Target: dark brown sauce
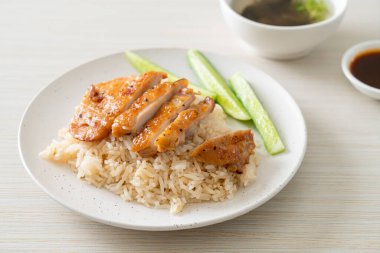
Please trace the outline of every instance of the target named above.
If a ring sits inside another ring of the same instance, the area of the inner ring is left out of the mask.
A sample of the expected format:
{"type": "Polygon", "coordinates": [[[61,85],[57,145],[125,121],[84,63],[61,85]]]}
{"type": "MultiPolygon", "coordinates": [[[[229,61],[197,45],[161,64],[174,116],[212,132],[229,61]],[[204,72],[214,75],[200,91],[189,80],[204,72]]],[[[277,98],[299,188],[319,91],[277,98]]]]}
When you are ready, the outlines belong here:
{"type": "Polygon", "coordinates": [[[308,14],[304,12],[297,11],[294,1],[290,0],[263,0],[259,1],[256,1],[252,4],[248,6],[243,10],[242,15],[247,18],[254,21],[265,24],[279,26],[293,26],[306,25],[312,23],[308,14]]]}
{"type": "Polygon", "coordinates": [[[364,83],[370,86],[380,89],[380,47],[379,49],[375,49],[364,52],[356,56],[350,65],[350,70],[353,75],[358,79],[364,83]]]}

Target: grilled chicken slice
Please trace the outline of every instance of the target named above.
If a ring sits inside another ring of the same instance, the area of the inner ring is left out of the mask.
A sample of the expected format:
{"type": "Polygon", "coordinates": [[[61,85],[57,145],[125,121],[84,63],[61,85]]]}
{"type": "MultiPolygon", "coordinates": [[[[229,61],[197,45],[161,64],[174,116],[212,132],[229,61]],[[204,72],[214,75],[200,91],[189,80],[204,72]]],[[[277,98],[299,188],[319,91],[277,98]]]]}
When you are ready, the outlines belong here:
{"type": "Polygon", "coordinates": [[[186,138],[191,132],[191,128],[213,111],[215,104],[214,100],[207,96],[205,99],[197,104],[193,105],[188,109],[181,112],[178,116],[158,137],[155,143],[157,147],[158,152],[165,152],[170,150],[174,150],[177,146],[183,144],[186,138]]]}
{"type": "Polygon", "coordinates": [[[192,90],[188,90],[184,89],[178,94],[173,97],[159,109],[154,117],[147,122],[142,132],[141,132],[134,138],[133,142],[132,151],[138,152],[140,156],[144,157],[148,157],[153,156],[157,153],[157,147],[155,146],[155,142],[157,138],[161,133],[178,115],[182,111],[188,108],[195,99],[195,95],[193,94],[192,90]]]}
{"type": "Polygon", "coordinates": [[[153,117],[160,107],[172,97],[176,93],[183,88],[187,88],[188,82],[186,79],[181,79],[173,83],[168,82],[157,85],[153,88],[147,91],[139,98],[134,102],[130,108],[116,118],[112,126],[112,133],[115,137],[119,137],[125,134],[131,133],[135,133],[139,132],[147,121],[153,117]]]}
{"type": "Polygon", "coordinates": [[[239,173],[242,167],[249,162],[249,157],[254,151],[255,145],[253,139],[253,134],[251,130],[242,130],[238,131],[232,132],[222,136],[207,140],[191,151],[190,156],[203,163],[218,165],[222,166],[226,166],[235,171],[239,173]]]}
{"type": "Polygon", "coordinates": [[[109,81],[90,86],[82,100],[81,104],[78,106],[69,126],[69,131],[74,138],[84,141],[93,141],[100,140],[108,136],[111,130],[112,124],[116,116],[117,116],[132,104],[144,92],[155,85],[161,82],[161,79],[166,78],[166,74],[159,72],[148,72],[136,77],[126,77],[114,79],[109,81]]]}

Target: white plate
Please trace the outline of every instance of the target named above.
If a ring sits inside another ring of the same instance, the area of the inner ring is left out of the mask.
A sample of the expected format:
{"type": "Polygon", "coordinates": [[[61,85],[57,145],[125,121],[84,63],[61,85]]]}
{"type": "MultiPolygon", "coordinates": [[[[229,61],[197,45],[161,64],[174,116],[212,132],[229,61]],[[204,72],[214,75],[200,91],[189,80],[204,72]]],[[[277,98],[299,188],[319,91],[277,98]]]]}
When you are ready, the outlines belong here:
{"type": "MultiPolygon", "coordinates": [[[[217,223],[242,215],[263,204],[277,194],[290,180],[295,174],[303,159],[306,147],[306,128],[301,111],[290,95],[282,88],[280,84],[262,71],[252,66],[224,56],[211,53],[205,54],[225,78],[239,71],[248,79],[274,121],[286,145],[287,149],[285,153],[272,157],[266,154],[262,146],[258,150],[261,160],[256,183],[238,191],[232,199],[221,203],[205,203],[188,205],[183,212],[178,215],[170,215],[168,210],[162,209],[151,209],[139,204],[125,202],[118,196],[104,189],[99,189],[80,180],[66,167],[42,160],[38,155],[57,135],[57,131],[68,123],[74,111],[74,107],[79,103],[87,87],[91,84],[121,76],[125,76],[136,72],[125,59],[123,53],[118,53],[95,60],[75,68],[54,81],[38,94],[28,107],[21,122],[19,132],[19,148],[22,160],[29,174],[40,187],[54,199],[65,206],[94,220],[119,227],[143,230],[175,230],[199,227],[217,223]]],[[[178,49],[148,49],[135,51],[156,62],[180,76],[186,77],[195,82],[197,81],[187,63],[186,56],[186,50],[178,49]]]]}

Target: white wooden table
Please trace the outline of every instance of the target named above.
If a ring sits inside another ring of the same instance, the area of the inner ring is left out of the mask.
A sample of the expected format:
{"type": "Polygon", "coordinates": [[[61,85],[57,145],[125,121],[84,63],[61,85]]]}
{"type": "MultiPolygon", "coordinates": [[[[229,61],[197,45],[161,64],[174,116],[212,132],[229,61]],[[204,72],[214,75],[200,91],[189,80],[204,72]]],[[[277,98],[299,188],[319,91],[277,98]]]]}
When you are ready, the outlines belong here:
{"type": "Polygon", "coordinates": [[[287,62],[271,61],[254,56],[244,49],[227,28],[220,14],[217,0],[163,0],[59,1],[39,0],[33,1],[1,0],[0,5],[0,130],[0,252],[111,252],[122,251],[145,252],[151,251],[210,252],[232,251],[237,252],[250,252],[254,250],[305,252],[316,251],[342,252],[365,251],[380,252],[380,102],[372,100],[360,94],[350,86],[343,76],[339,66],[342,54],[349,46],[364,40],[380,38],[380,0],[352,0],[345,18],[337,33],[306,58],[287,62]],[[239,218],[220,224],[203,228],[177,232],[144,232],[120,229],[96,223],[66,209],[42,192],[26,173],[20,161],[17,149],[17,129],[23,110],[38,91],[67,70],[92,59],[128,48],[141,48],[145,47],[179,47],[204,49],[239,57],[261,68],[278,80],[294,97],[303,111],[308,127],[309,144],[305,159],[298,173],[286,188],[273,199],[261,207],[239,218]]]}

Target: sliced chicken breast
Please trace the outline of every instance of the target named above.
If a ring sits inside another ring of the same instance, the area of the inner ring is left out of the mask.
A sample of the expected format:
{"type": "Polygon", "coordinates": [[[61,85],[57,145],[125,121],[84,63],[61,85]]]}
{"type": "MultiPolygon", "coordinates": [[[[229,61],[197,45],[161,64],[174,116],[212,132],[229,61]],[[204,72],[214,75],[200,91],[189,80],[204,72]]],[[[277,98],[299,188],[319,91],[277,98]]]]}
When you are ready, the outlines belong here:
{"type": "Polygon", "coordinates": [[[186,136],[189,136],[191,132],[191,128],[213,111],[215,104],[214,100],[207,96],[205,99],[197,104],[193,105],[188,109],[181,112],[175,120],[160,134],[155,142],[158,152],[165,152],[170,150],[174,150],[177,146],[182,144],[185,142],[186,136]]]}
{"type": "Polygon", "coordinates": [[[115,118],[135,101],[144,92],[155,85],[161,82],[162,79],[167,77],[165,73],[157,72],[148,72],[136,77],[126,77],[114,79],[109,81],[90,86],[82,100],[81,104],[78,106],[69,126],[69,131],[74,138],[84,141],[93,141],[100,140],[108,136],[111,130],[112,124],[115,118]]]}
{"type": "Polygon", "coordinates": [[[191,151],[190,156],[203,163],[218,165],[223,166],[227,166],[235,171],[240,172],[242,167],[249,162],[249,157],[254,151],[255,145],[253,139],[253,134],[251,130],[242,130],[238,131],[232,132],[222,136],[207,140],[191,151]]]}
{"type": "Polygon", "coordinates": [[[191,90],[182,90],[181,94],[178,94],[173,97],[158,110],[156,114],[152,119],[147,122],[142,132],[135,137],[133,141],[132,151],[138,152],[140,156],[145,157],[149,157],[155,155],[157,152],[157,147],[155,146],[155,142],[157,138],[162,132],[178,115],[182,111],[188,108],[193,101],[195,100],[195,96],[191,90]]]}
{"type": "Polygon", "coordinates": [[[188,83],[187,79],[181,79],[173,83],[168,82],[157,85],[153,88],[147,91],[139,98],[134,102],[130,108],[116,118],[112,126],[112,133],[115,137],[119,137],[125,134],[134,133],[139,132],[147,121],[153,117],[160,107],[172,97],[176,93],[180,90],[187,87],[188,83]]]}

